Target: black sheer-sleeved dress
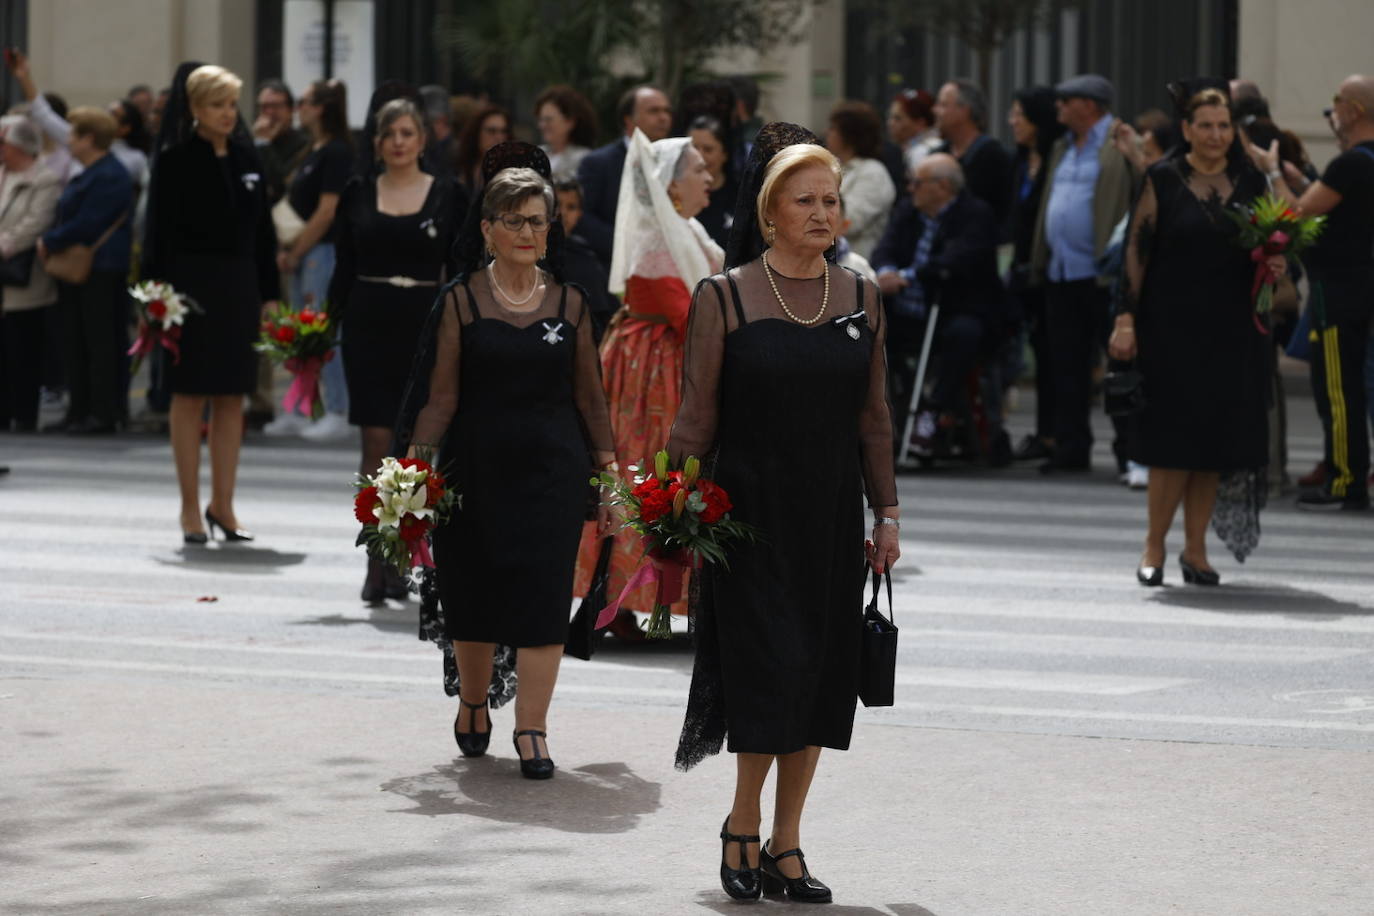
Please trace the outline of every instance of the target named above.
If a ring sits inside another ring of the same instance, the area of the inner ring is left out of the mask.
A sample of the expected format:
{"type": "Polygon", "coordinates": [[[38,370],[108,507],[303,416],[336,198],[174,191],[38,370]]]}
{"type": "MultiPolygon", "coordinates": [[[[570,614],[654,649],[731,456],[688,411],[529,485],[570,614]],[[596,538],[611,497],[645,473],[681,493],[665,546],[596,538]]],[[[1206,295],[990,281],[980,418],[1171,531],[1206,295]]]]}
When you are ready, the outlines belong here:
{"type": "Polygon", "coordinates": [[[1267,416],[1272,366],[1272,340],[1256,327],[1252,289],[1256,265],[1235,240],[1236,230],[1223,208],[1250,203],[1267,189],[1263,175],[1247,166],[1210,176],[1195,172],[1181,156],[1161,161],[1149,170],[1133,215],[1126,253],[1126,289],[1121,308],[1135,313],[1137,363],[1143,377],[1145,408],[1131,419],[1130,457],[1150,467],[1223,472],[1223,481],[1213,524],[1234,554],[1241,558],[1258,542],[1257,470],[1267,465],[1267,416]]]}
{"type": "Polygon", "coordinates": [[[378,210],[376,176],[352,178],[342,193],[335,219],[336,264],[329,294],[329,311],[342,327],[342,347],[349,394],[349,421],[355,425],[391,428],[396,421],[416,346],[435,298],[445,278],[454,275],[453,242],[462,218],[454,185],[446,178],[434,178],[420,211],[405,215],[389,215],[378,210]]]}
{"type": "Polygon", "coordinates": [[[262,167],[252,146],[231,139],[226,156],[218,156],[209,142],[195,135],[159,154],[150,180],[151,222],[146,276],[167,281],[203,308],[203,313],[187,315],[181,332],[179,361],[168,368],[173,392],[208,395],[250,393],[256,387],[257,355],[252,347],[258,336],[262,303],[279,297],[279,279],[275,260],[277,243],[266,200],[262,167]]]}
{"type": "Polygon", "coordinates": [[[580,290],[549,280],[542,301],[531,311],[514,312],[497,301],[484,269],[445,296],[427,402],[418,415],[411,442],[439,445],[439,461],[462,496],[462,507],[432,536],[439,595],[449,640],[497,643],[516,648],[560,644],[566,641],[577,551],[589,505],[595,453],[613,454],[614,446],[590,314],[580,290]]]}
{"type": "MultiPolygon", "coordinates": [[[[731,547],[728,567],[707,565],[700,574],[695,599],[696,661],[677,763],[684,770],[719,750],[727,735],[729,751],[786,755],[812,745],[846,750],[850,741],[858,691],[865,562],[864,495],[874,508],[896,505],[890,409],[886,393],[885,324],[876,286],[830,264],[830,299],[823,320],[807,327],[784,315],[759,260],[703,281],[694,294],[686,348],[682,404],[668,445],[675,462],[689,455],[709,456],[712,478],[731,494],[734,518],[761,529],[761,542],[731,547]]],[[[791,279],[774,273],[779,292],[796,315],[815,316],[822,300],[823,278],[791,279]]]]}

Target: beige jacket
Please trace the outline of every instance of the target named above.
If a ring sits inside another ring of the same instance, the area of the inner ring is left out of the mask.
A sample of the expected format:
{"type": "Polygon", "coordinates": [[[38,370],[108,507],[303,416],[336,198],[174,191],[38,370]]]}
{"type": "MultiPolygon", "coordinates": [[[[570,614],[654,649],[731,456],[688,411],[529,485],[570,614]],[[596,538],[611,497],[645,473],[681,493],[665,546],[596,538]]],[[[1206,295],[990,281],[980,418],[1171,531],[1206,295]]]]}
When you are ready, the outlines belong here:
{"type": "MultiPolygon", "coordinates": [[[[1100,169],[1093,200],[1094,240],[1094,257],[1100,262],[1105,253],[1115,228],[1132,205],[1141,177],[1116,148],[1112,139],[1120,122],[1114,118],[1109,125],[1106,137],[1099,151],[1100,169]]],[[[1055,142],[1045,166],[1046,184],[1040,201],[1031,254],[1031,283],[1044,284],[1050,259],[1050,252],[1045,230],[1047,207],[1053,192],[1054,176],[1073,138],[1067,133],[1055,142]]],[[[1109,285],[1111,278],[1099,274],[1098,285],[1109,285]]]]}
{"type": "MultiPolygon", "coordinates": [[[[8,172],[0,166],[0,257],[7,257],[34,248],[38,238],[54,224],[61,185],[58,178],[36,162],[30,168],[19,172],[8,172]]],[[[55,282],[44,270],[39,259],[35,256],[28,286],[6,286],[0,289],[0,307],[5,312],[15,312],[50,305],[57,301],[57,287],[55,282]]]]}

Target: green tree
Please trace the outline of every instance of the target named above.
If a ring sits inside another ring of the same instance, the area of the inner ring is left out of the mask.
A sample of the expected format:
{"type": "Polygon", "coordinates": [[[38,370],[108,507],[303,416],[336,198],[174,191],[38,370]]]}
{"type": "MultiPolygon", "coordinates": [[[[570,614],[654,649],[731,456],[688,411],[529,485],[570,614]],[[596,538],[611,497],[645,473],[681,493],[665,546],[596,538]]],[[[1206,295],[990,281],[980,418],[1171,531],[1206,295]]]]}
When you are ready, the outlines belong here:
{"type": "Polygon", "coordinates": [[[634,82],[649,81],[659,85],[675,99],[682,86],[705,75],[711,55],[730,48],[749,48],[763,53],[799,39],[812,0],[561,0],[504,0],[500,3],[465,6],[463,13],[442,20],[435,39],[458,50],[471,72],[506,97],[535,92],[548,83],[570,83],[591,97],[605,112],[623,87],[634,82]],[[630,61],[636,72],[615,74],[609,70],[615,60],[630,61]]]}

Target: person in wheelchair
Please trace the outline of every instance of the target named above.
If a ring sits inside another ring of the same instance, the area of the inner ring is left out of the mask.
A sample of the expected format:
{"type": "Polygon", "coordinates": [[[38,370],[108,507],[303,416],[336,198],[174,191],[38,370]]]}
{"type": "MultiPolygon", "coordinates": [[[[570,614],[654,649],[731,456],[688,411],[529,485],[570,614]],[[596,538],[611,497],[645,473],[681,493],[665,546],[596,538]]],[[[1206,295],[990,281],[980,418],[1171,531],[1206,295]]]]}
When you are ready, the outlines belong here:
{"type": "MultiPolygon", "coordinates": [[[[909,196],[897,205],[872,258],[887,307],[889,320],[889,363],[899,375],[919,350],[924,334],[931,331],[938,364],[930,394],[922,398],[910,444],[917,455],[930,456],[938,430],[953,423],[969,373],[984,359],[990,360],[1007,328],[1007,302],[997,268],[998,225],[992,207],[965,190],[963,173],[958,161],[948,154],[931,154],[914,167],[908,183],[909,196]],[[931,306],[939,303],[937,326],[930,328],[931,306]]],[[[911,383],[902,377],[895,388],[905,388],[909,397],[911,383]]]]}

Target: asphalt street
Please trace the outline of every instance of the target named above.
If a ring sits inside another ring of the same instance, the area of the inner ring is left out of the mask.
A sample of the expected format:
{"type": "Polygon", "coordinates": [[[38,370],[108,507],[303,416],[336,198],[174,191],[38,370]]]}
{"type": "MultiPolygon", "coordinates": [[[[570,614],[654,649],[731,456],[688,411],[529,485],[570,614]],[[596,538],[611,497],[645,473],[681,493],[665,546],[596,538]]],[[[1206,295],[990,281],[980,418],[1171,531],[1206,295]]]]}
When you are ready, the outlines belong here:
{"type": "MultiPolygon", "coordinates": [[[[489,757],[464,761],[451,742],[454,703],[441,692],[439,652],[417,639],[414,604],[361,605],[363,563],[350,510],[355,447],[248,436],[239,477],[238,516],[259,535],[253,544],[182,548],[169,446],[159,437],[0,436],[0,580],[0,913],[735,913],[716,883],[719,823],[729,805],[732,764],[721,756],[684,775],[671,767],[692,662],[687,641],[630,647],[607,639],[593,662],[565,660],[551,719],[550,749],[561,770],[547,785],[519,780],[502,709],[489,757]]],[[[896,706],[859,711],[852,750],[823,755],[803,836],[809,865],[836,890],[832,913],[944,916],[1012,914],[1374,914],[1374,669],[1374,514],[1302,514],[1285,498],[1268,506],[1260,549],[1242,566],[1211,544],[1222,588],[1185,587],[1172,559],[1163,589],[1144,590],[1133,580],[1144,524],[1144,497],[1116,483],[1102,430],[1093,474],[1044,479],[1029,465],[999,471],[951,464],[901,478],[903,559],[895,575],[901,643],[896,706]]],[[[1304,472],[1321,452],[1309,400],[1291,398],[1290,470],[1304,472]]]]}

